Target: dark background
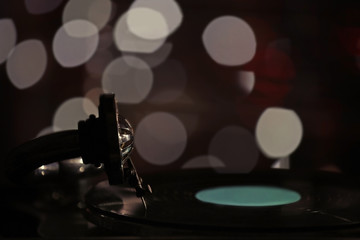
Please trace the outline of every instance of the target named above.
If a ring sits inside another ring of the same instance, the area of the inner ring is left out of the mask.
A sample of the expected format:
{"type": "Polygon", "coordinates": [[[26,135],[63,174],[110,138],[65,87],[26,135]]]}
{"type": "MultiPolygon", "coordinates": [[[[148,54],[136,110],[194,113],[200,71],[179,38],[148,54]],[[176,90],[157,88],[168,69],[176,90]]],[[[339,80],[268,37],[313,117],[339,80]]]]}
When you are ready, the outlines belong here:
{"type": "MultiPolygon", "coordinates": [[[[300,146],[291,157],[293,168],[317,169],[329,163],[334,163],[344,170],[358,172],[357,150],[359,129],[358,124],[359,50],[360,33],[359,4],[354,1],[220,1],[185,1],[178,1],[184,16],[182,26],[167,39],[173,43],[172,58],[181,61],[185,68],[188,79],[185,92],[196,100],[195,106],[188,106],[179,100],[168,104],[158,105],[145,102],[135,105],[120,106],[120,111],[136,125],[140,117],[149,112],[158,111],[192,112],[197,115],[202,123],[196,130],[196,134],[190,138],[185,152],[178,161],[165,167],[146,166],[146,169],[160,170],[168,168],[177,168],[195,154],[205,152],[211,136],[222,126],[233,123],[243,125],[252,132],[260,114],[266,107],[279,106],[294,109],[301,118],[304,128],[304,136],[300,146]],[[240,16],[253,27],[257,40],[257,53],[251,62],[239,67],[226,67],[218,65],[207,56],[201,41],[201,35],[208,22],[221,15],[231,15],[240,16]],[[254,71],[256,76],[255,88],[249,96],[243,97],[233,90],[233,76],[238,69],[254,71]],[[268,45],[279,39],[286,39],[291,46],[291,51],[284,57],[276,53],[268,58],[264,53],[268,45]]],[[[47,51],[48,64],[44,76],[37,84],[27,89],[19,90],[12,85],[7,76],[4,62],[0,67],[1,85],[0,89],[1,119],[1,152],[5,155],[10,149],[34,137],[44,128],[51,125],[53,115],[57,107],[68,98],[84,95],[84,83],[88,86],[99,86],[99,78],[89,83],[83,66],[71,68],[63,68],[55,61],[51,48],[53,36],[62,23],[61,16],[66,1],[50,13],[34,15],[27,12],[23,1],[2,1],[0,7],[1,18],[11,18],[17,27],[17,43],[33,38],[43,41],[47,51]]],[[[130,5],[130,1],[113,1],[117,8],[114,16],[120,16],[130,5]]],[[[113,25],[117,17],[113,17],[108,25],[113,25]]]]}

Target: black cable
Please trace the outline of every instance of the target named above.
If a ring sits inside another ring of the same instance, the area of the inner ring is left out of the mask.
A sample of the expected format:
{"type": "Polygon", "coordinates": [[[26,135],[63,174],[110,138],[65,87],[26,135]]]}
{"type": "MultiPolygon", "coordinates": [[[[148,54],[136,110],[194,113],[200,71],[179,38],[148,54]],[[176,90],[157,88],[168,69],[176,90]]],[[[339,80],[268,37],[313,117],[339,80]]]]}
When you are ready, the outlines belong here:
{"type": "Polygon", "coordinates": [[[55,133],[40,137],[27,142],[19,146],[9,153],[7,160],[6,173],[9,179],[15,182],[21,182],[25,176],[43,165],[45,165],[67,159],[75,158],[80,156],[79,136],[77,130],[69,130],[55,133]]]}

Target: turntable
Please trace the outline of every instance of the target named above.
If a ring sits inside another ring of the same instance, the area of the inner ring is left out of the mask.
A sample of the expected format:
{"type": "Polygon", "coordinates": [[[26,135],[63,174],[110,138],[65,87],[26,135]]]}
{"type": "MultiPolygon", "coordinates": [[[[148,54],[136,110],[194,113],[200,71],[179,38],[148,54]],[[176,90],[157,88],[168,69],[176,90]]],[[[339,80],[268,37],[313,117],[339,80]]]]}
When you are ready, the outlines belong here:
{"type": "Polygon", "coordinates": [[[179,238],[216,239],[245,237],[250,239],[259,238],[263,239],[302,238],[318,239],[322,237],[326,239],[358,236],[360,224],[360,183],[358,178],[335,173],[317,172],[305,173],[288,170],[257,171],[245,174],[223,173],[214,169],[205,169],[170,171],[148,175],[140,177],[130,156],[133,149],[134,136],[132,127],[128,121],[119,114],[114,94],[101,95],[99,107],[99,117],[90,116],[88,120],[79,122],[77,130],[60,132],[37,138],[14,149],[8,157],[7,171],[9,178],[16,182],[24,182],[31,172],[44,165],[67,159],[81,156],[85,164],[92,164],[105,170],[107,178],[96,182],[84,195],[83,199],[75,210],[80,213],[92,224],[111,237],[128,236],[149,237],[147,236],[179,238]]]}

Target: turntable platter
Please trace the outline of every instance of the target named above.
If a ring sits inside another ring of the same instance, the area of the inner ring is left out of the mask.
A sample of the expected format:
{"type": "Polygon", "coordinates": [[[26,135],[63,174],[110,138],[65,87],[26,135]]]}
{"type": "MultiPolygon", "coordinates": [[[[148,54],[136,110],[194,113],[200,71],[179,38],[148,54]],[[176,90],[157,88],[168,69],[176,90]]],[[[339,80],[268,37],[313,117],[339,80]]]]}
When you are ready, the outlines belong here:
{"type": "Polygon", "coordinates": [[[118,186],[109,186],[106,182],[102,182],[89,191],[85,198],[86,208],[85,214],[89,220],[99,225],[117,231],[128,227],[135,231],[177,231],[215,234],[216,233],[231,233],[260,231],[264,232],[299,231],[323,231],[358,227],[360,223],[360,199],[359,180],[346,178],[342,175],[322,172],[304,175],[287,170],[276,170],[268,172],[259,172],[248,174],[219,174],[212,170],[183,170],[175,172],[157,174],[145,177],[146,181],[153,187],[153,194],[140,198],[136,197],[135,190],[118,186]],[[211,198],[220,197],[224,202],[209,201],[203,197],[210,192],[211,198]],[[235,203],[228,204],[227,200],[231,201],[231,193],[238,196],[235,203]],[[243,192],[239,195],[238,189],[252,190],[254,192],[243,192]],[[262,204],[266,199],[275,204],[262,204]],[[223,191],[213,192],[220,189],[226,189],[227,198],[223,191]],[[242,202],[246,198],[247,203],[242,202]]]}

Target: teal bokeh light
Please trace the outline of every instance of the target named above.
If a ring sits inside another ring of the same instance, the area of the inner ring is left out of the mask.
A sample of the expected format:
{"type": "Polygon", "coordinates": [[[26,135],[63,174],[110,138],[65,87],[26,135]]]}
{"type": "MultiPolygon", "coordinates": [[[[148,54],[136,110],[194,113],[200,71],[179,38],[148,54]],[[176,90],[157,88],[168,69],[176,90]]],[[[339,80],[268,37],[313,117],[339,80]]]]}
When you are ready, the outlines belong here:
{"type": "Polygon", "coordinates": [[[251,207],[256,207],[275,206],[288,204],[296,202],[300,200],[301,198],[300,194],[295,191],[283,188],[268,186],[224,186],[220,187],[205,189],[200,191],[196,193],[195,197],[199,200],[204,202],[222,205],[234,206],[251,207]]]}

